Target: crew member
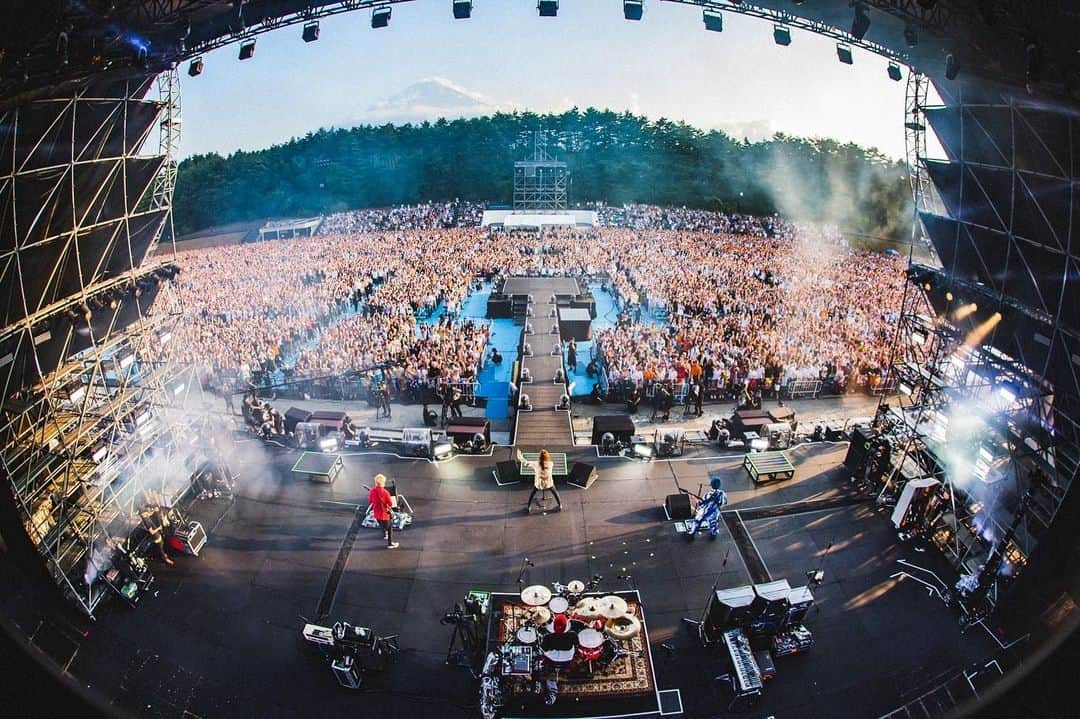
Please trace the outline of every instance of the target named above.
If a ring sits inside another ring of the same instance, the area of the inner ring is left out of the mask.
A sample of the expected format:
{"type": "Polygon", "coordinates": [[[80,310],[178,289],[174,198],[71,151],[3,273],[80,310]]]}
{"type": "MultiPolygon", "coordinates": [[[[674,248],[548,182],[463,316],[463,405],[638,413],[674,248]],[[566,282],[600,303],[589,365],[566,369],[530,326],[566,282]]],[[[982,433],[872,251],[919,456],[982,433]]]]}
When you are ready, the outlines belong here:
{"type": "Polygon", "coordinates": [[[520,462],[534,470],[534,488],[530,494],[526,508],[526,512],[530,511],[532,503],[537,491],[551,491],[557,503],[556,511],[561,511],[561,499],[555,487],[552,474],[553,462],[550,453],[545,449],[540,449],[538,461],[534,462],[527,460],[519,449],[516,456],[520,462]]]}
{"type": "Polygon", "coordinates": [[[147,532],[161,560],[168,565],[174,564],[173,560],[167,554],[164,542],[164,531],[168,525],[168,521],[160,506],[154,493],[148,491],[144,496],[143,507],[139,514],[142,525],[147,532]]]}
{"type": "Polygon", "coordinates": [[[384,537],[387,542],[387,549],[393,549],[398,547],[399,543],[393,541],[393,532],[391,510],[396,504],[395,499],[385,487],[387,479],[381,472],[374,477],[374,486],[369,493],[369,502],[372,508],[374,517],[384,529],[384,537]]]}
{"type": "Polygon", "coordinates": [[[385,418],[389,419],[391,417],[390,392],[389,382],[384,380],[381,384],[379,389],[380,407],[380,412],[385,414],[385,418]]]}

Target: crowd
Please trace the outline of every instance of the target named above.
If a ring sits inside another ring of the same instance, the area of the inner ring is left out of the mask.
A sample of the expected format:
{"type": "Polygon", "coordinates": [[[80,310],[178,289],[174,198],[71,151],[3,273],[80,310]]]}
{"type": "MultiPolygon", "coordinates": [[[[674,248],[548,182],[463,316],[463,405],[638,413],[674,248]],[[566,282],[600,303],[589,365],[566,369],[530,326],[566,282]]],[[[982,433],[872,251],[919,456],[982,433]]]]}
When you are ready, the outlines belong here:
{"type": "Polygon", "coordinates": [[[617,327],[593,333],[602,366],[614,386],[695,379],[733,390],[748,383],[768,389],[795,379],[821,378],[841,384],[884,365],[903,285],[902,265],[895,256],[851,250],[835,228],[794,224],[781,219],[640,206],[600,210],[607,226],[587,229],[553,228],[538,234],[481,230],[478,205],[446,203],[330,215],[314,237],[179,252],[180,274],[165,287],[154,307],[181,315],[167,352],[177,361],[198,364],[208,373],[246,378],[283,368],[296,378],[335,375],[378,365],[386,367],[397,392],[421,383],[470,380],[479,370],[488,336],[486,323],[461,320],[460,309],[481,276],[559,274],[603,278],[625,311],[617,327]],[[431,323],[421,321],[437,309],[441,319],[431,323]]]}

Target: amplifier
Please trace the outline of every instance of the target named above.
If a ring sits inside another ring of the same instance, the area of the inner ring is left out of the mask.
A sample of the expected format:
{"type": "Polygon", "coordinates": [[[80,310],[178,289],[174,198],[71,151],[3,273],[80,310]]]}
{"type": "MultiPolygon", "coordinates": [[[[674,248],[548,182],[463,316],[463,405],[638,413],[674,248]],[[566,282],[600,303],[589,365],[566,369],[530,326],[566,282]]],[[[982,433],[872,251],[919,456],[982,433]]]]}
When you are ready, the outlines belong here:
{"type": "Polygon", "coordinates": [[[340,659],[335,660],[331,665],[334,674],[341,686],[352,689],[358,689],[361,684],[361,678],[355,667],[351,657],[347,656],[340,659]]]}
{"type": "Polygon", "coordinates": [[[668,494],[665,500],[665,511],[672,520],[683,520],[691,518],[693,514],[689,495],[682,493],[676,494],[668,494]]]}

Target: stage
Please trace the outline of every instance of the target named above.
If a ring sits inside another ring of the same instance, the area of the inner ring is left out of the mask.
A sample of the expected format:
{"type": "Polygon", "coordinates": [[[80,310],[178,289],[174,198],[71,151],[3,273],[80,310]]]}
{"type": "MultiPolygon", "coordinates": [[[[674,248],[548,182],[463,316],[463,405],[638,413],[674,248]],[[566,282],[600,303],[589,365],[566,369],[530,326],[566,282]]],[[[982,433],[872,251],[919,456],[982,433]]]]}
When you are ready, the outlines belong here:
{"type": "MultiPolygon", "coordinates": [[[[597,457],[592,447],[569,451],[567,460],[594,463],[600,478],[586,491],[560,484],[563,512],[527,516],[528,481],[499,488],[490,477],[495,462],[510,460],[511,449],[497,447],[492,457],[462,457],[441,464],[343,452],[344,470],[333,485],[298,481],[290,471],[300,454],[268,451],[250,442],[234,505],[197,504],[191,518],[204,522],[210,539],[198,558],[178,555],[172,568],[151,560],[155,589],[133,609],[113,600],[103,605],[87,636],[49,647],[50,654],[81,681],[115,698],[120,707],[145,716],[254,716],[296,717],[360,711],[386,717],[474,717],[478,682],[464,669],[444,665],[451,630],[438,620],[473,587],[516,593],[523,556],[533,562],[522,578],[527,585],[603,576],[600,593],[639,589],[645,608],[651,669],[657,690],[679,689],[687,716],[716,717],[723,709],[713,678],[722,671],[722,656],[701,648],[682,618],[699,618],[713,587],[736,587],[762,578],[787,579],[796,587],[832,544],[808,622],[817,642],[808,654],[780,659],[756,716],[779,715],[848,718],[880,716],[945,669],[989,656],[995,645],[980,627],[963,634],[947,608],[915,581],[894,579],[898,558],[929,566],[935,557],[898,544],[885,512],[853,495],[841,465],[847,445],[822,443],[789,450],[797,478],[756,487],[741,467],[742,457],[643,462],[597,457]],[[300,649],[300,627],[324,612],[330,621],[343,620],[399,637],[402,652],[386,674],[368,677],[360,694],[339,687],[327,667],[300,649]],[[722,477],[738,522],[722,524],[719,539],[688,542],[663,520],[663,498],[682,487],[696,492],[713,474],[722,477]],[[414,525],[394,534],[401,547],[388,552],[379,530],[360,527],[373,474],[386,473],[414,508],[414,525]],[[226,510],[220,523],[202,514],[226,510]]],[[[4,610],[24,627],[37,627],[41,606],[0,560],[4,610]]]]}

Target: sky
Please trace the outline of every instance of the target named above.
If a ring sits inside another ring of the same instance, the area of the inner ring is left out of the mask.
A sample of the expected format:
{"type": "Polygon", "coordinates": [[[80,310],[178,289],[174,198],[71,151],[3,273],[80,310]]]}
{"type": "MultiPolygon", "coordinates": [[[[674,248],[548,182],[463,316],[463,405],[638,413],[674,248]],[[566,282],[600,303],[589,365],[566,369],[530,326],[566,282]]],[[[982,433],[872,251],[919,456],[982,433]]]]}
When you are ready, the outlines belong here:
{"type": "Polygon", "coordinates": [[[453,20],[450,0],[420,0],[395,6],[389,28],[371,30],[369,10],[361,10],[321,20],[320,40],[304,44],[297,25],[259,36],[254,58],[238,62],[236,44],[206,54],[204,74],[191,79],[181,67],[183,127],[180,155],[265,148],[323,127],[344,127],[391,118],[398,104],[421,101],[430,88],[451,88],[493,109],[553,112],[590,106],[666,118],[755,140],[780,132],[807,137],[828,137],[876,148],[894,159],[904,158],[904,83],[886,77],[887,60],[856,47],[852,67],[838,62],[834,41],[794,28],[790,47],[775,46],[769,22],[725,11],[723,33],[705,32],[699,7],[648,0],[642,22],[624,21],[620,0],[564,0],[557,18],[538,18],[534,0],[475,0],[472,19],[453,20]]]}

